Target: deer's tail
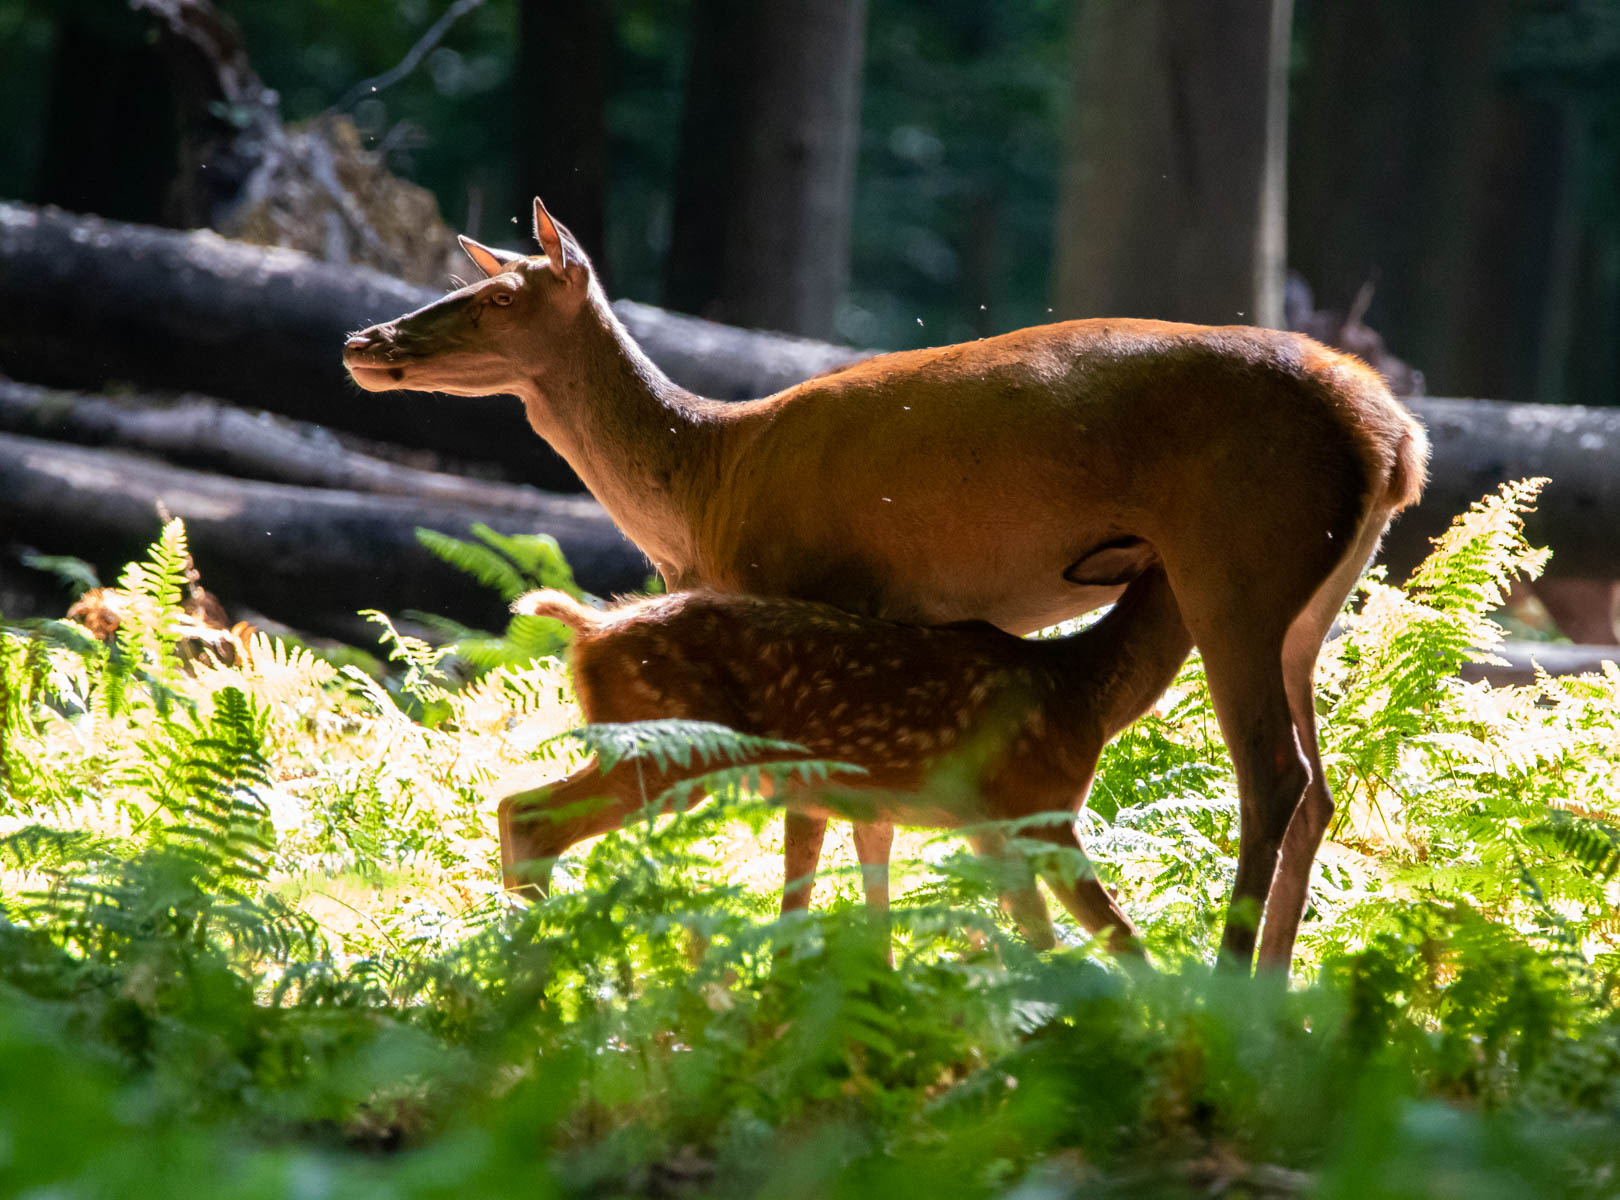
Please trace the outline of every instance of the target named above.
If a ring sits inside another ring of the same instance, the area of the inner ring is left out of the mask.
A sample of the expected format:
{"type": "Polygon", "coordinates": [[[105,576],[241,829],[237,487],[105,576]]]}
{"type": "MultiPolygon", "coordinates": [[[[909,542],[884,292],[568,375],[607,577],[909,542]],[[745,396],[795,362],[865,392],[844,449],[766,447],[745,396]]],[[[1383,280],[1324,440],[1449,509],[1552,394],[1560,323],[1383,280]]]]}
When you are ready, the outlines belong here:
{"type": "Polygon", "coordinates": [[[553,589],[542,589],[523,594],[512,602],[511,609],[516,614],[549,617],[562,622],[578,632],[593,631],[601,622],[602,614],[564,592],[553,589]]]}

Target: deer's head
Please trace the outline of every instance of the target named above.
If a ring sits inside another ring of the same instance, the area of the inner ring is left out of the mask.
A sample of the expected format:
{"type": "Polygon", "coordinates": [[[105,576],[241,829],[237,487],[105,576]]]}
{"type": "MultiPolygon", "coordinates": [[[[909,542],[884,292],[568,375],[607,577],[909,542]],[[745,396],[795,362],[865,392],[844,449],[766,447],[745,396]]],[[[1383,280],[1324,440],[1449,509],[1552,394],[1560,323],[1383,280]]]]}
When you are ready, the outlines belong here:
{"type": "Polygon", "coordinates": [[[531,257],[498,250],[461,235],[459,243],[485,277],[413,312],[349,336],[343,351],[344,364],[359,386],[370,391],[408,389],[478,396],[510,391],[518,382],[543,372],[543,348],[560,339],[587,302],[593,283],[590,265],[571,235],[552,219],[539,198],[534,199],[534,233],[543,253],[531,257]]]}

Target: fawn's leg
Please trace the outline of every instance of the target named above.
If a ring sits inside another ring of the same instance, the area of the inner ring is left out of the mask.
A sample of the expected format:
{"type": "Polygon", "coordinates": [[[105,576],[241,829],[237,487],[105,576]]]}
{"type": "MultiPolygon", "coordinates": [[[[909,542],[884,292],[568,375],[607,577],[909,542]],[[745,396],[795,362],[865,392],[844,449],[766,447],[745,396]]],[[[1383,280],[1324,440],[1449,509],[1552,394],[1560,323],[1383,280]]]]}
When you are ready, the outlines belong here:
{"type": "Polygon", "coordinates": [[[780,912],[804,911],[809,908],[828,820],[789,809],[784,816],[784,882],[780,912]]]}
{"type": "Polygon", "coordinates": [[[889,869],[895,830],[893,823],[881,822],[853,822],[851,828],[857,856],[861,866],[864,897],[869,916],[881,934],[885,955],[891,968],[893,964],[892,936],[889,919],[889,869]]]}
{"type": "Polygon", "coordinates": [[[624,762],[604,774],[594,760],[564,779],[510,795],[501,800],[497,813],[504,887],[517,892],[547,895],[554,860],[577,842],[623,827],[624,822],[669,783],[665,778],[644,778],[636,761],[624,762]]]}
{"type": "MultiPolygon", "coordinates": [[[[1036,885],[1033,874],[1026,871],[1027,882],[1003,889],[1000,899],[1001,907],[1017,924],[1026,939],[1038,950],[1051,949],[1057,944],[1047,906],[1036,885]]],[[[1004,836],[996,832],[984,832],[969,836],[969,842],[981,856],[1001,860],[1014,870],[1025,867],[1023,860],[1009,851],[1004,836]]]]}
{"type": "MultiPolygon", "coordinates": [[[[1113,954],[1141,956],[1142,952],[1139,933],[1129,918],[1118,905],[1114,897],[1094,876],[1072,879],[1056,871],[1044,871],[1041,876],[1064,906],[1085,929],[1094,934],[1107,932],[1107,946],[1113,954]]],[[[1083,852],[1072,822],[1059,825],[1043,825],[1028,831],[1030,836],[1062,848],[1083,852]]]]}
{"type": "Polygon", "coordinates": [[[874,917],[886,917],[889,907],[889,866],[895,831],[892,822],[858,822],[851,825],[856,855],[861,866],[863,891],[867,908],[874,917]]]}

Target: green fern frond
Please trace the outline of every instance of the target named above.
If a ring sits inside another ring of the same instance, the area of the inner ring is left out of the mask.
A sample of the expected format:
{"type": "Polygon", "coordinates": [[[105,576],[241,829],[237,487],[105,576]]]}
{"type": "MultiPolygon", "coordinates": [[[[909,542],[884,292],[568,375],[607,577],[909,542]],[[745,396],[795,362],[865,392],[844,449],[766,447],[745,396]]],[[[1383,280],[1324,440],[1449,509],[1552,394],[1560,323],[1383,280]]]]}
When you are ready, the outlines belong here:
{"type": "Polygon", "coordinates": [[[463,540],[426,528],[417,528],[416,537],[425,548],[450,565],[500,593],[503,599],[509,601],[522,594],[526,585],[521,571],[508,559],[488,546],[463,540]]]}
{"type": "Polygon", "coordinates": [[[715,723],[680,719],[668,719],[626,723],[605,723],[580,727],[548,740],[548,744],[570,738],[598,757],[605,771],[625,760],[650,759],[658,769],[690,766],[695,755],[704,764],[720,761],[739,762],[753,758],[806,752],[795,743],[740,733],[715,723]]]}
{"type": "Polygon", "coordinates": [[[1526,831],[1533,835],[1544,835],[1569,855],[1582,870],[1600,881],[1611,880],[1620,869],[1620,827],[1610,822],[1560,809],[1552,809],[1543,820],[1526,831]]]}
{"type": "MultiPolygon", "coordinates": [[[[768,784],[772,790],[791,784],[813,787],[840,777],[845,778],[867,774],[865,769],[853,764],[830,760],[805,758],[791,761],[754,762],[718,768],[668,786],[654,801],[654,808],[659,812],[688,807],[696,800],[706,795],[734,797],[762,793],[768,784]]],[[[827,801],[828,807],[851,819],[871,819],[872,813],[866,811],[857,798],[852,798],[846,813],[835,796],[827,801]]]]}
{"type": "Polygon", "coordinates": [[[359,615],[382,628],[379,641],[388,651],[389,660],[403,663],[406,669],[399,685],[406,695],[425,705],[443,703],[448,693],[446,686],[448,680],[440,665],[451,652],[450,646],[434,647],[421,638],[401,633],[387,615],[377,610],[362,610],[359,615]]]}
{"type": "Polygon", "coordinates": [[[39,824],[29,824],[0,838],[0,858],[19,868],[48,873],[89,863],[106,861],[114,856],[116,844],[113,840],[85,830],[65,830],[39,824]]]}
{"type": "Polygon", "coordinates": [[[415,532],[420,543],[443,561],[500,593],[503,599],[509,601],[526,591],[544,587],[563,589],[577,597],[582,594],[555,539],[547,535],[504,535],[479,522],[470,528],[478,541],[466,541],[424,527],[415,532]]]}
{"type": "Polygon", "coordinates": [[[1443,611],[1481,615],[1501,604],[1506,588],[1514,578],[1536,578],[1543,570],[1550,551],[1530,547],[1523,536],[1523,515],[1534,510],[1536,499],[1549,480],[1537,477],[1503,483],[1496,494],[1484,497],[1454,521],[1410,578],[1406,590],[1414,599],[1443,611]]]}
{"type": "Polygon", "coordinates": [[[53,575],[76,598],[84,592],[102,586],[93,566],[82,559],[66,555],[49,555],[25,548],[18,557],[25,566],[53,575]]]}

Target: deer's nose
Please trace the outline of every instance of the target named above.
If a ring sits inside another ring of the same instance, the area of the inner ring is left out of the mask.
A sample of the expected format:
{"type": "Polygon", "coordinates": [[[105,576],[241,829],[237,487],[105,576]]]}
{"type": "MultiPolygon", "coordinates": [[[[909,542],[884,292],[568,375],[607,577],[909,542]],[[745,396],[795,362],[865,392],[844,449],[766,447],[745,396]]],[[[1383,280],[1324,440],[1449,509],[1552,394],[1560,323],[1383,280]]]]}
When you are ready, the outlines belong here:
{"type": "Polygon", "coordinates": [[[373,328],[353,334],[346,341],[345,348],[351,350],[359,350],[372,347],[386,340],[379,329],[373,328]]]}

